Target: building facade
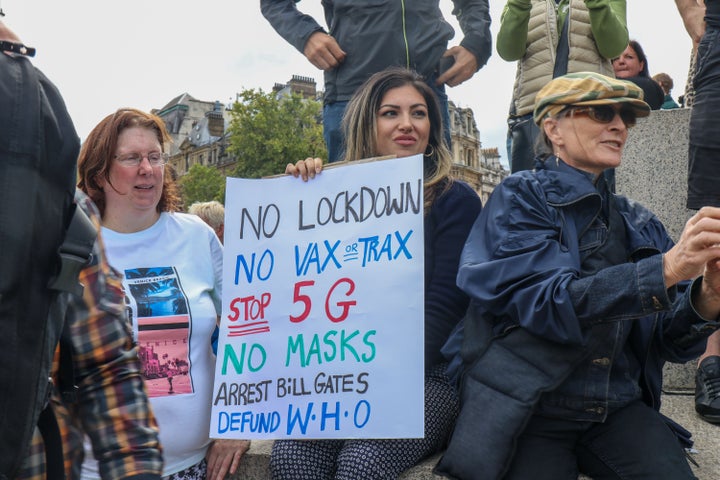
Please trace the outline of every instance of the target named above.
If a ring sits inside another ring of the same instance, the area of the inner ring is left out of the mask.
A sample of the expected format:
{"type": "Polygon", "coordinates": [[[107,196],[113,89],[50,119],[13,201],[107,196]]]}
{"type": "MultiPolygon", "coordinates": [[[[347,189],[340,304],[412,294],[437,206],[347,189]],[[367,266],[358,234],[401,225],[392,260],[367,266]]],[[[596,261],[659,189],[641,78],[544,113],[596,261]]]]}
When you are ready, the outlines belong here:
{"type": "Polygon", "coordinates": [[[172,141],[169,151],[170,157],[169,164],[174,174],[179,177],[185,175],[193,164],[216,167],[225,173],[236,161],[227,153],[227,129],[230,119],[229,109],[218,101],[212,102],[198,100],[188,94],[184,93],[176,97],[160,109],[154,109],[152,112],[164,120],[167,129],[172,141]]]}
{"type": "Polygon", "coordinates": [[[479,131],[476,124],[473,111],[469,108],[460,108],[449,100],[450,126],[451,132],[453,164],[452,172],[455,177],[463,180],[474,188],[485,204],[491,192],[509,173],[500,163],[500,155],[497,147],[491,148],[482,148],[479,131]]]}

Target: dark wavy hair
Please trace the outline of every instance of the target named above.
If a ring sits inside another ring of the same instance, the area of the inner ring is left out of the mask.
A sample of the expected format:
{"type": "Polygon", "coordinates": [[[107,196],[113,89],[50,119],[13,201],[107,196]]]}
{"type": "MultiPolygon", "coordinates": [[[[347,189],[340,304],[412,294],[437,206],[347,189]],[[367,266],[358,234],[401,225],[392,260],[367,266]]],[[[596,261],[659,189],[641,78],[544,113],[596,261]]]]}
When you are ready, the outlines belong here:
{"type": "MultiPolygon", "coordinates": [[[[164,152],[171,141],[163,120],[155,115],[131,108],[122,108],[104,118],[90,133],[81,148],[78,161],[78,169],[79,181],[77,186],[91,198],[103,216],[105,211],[105,195],[99,184],[99,179],[103,179],[112,186],[109,175],[110,167],[116,152],[119,134],[124,130],[133,127],[139,127],[153,130],[164,152]]],[[[162,194],[157,207],[157,212],[172,212],[180,210],[181,201],[178,188],[171,172],[165,172],[164,177],[162,194]]]]}
{"type": "Polygon", "coordinates": [[[637,56],[639,61],[643,63],[643,67],[638,76],[645,77],[650,77],[648,64],[647,57],[641,45],[635,40],[630,40],[628,45],[634,50],[637,56]]]}

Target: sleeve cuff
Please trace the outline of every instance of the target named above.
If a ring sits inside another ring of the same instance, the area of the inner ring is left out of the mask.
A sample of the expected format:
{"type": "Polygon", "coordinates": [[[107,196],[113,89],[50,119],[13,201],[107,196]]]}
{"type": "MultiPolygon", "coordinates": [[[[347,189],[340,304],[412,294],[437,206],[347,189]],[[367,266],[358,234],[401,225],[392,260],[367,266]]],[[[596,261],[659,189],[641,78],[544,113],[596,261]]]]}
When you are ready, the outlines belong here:
{"type": "Polygon", "coordinates": [[[674,301],[677,295],[677,291],[676,287],[666,288],[663,276],[663,260],[662,255],[654,255],[637,262],[637,279],[641,302],[643,311],[647,313],[655,313],[671,309],[674,301]]]}

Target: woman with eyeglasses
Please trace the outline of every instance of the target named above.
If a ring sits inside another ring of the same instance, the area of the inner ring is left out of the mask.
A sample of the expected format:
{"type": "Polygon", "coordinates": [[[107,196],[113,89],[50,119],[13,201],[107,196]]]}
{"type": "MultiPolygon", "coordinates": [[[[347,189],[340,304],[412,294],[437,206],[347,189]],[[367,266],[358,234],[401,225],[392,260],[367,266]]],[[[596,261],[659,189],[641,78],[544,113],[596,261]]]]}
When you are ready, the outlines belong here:
{"type": "Polygon", "coordinates": [[[717,329],[720,310],[720,208],[705,208],[689,221],[675,246],[658,218],[642,206],[608,190],[602,171],[619,166],[629,131],[637,117],[647,116],[650,110],[636,84],[584,71],[551,80],[537,95],[533,115],[548,151],[537,160],[535,170],[513,174],[496,187],[470,233],[459,263],[458,286],[472,298],[462,340],[461,411],[450,443],[437,469],[459,479],[575,479],[581,472],[596,480],[650,478],[657,480],[695,479],[682,449],[690,444],[688,432],[659,413],[663,365],[666,361],[687,362],[702,353],[708,335],[717,329]]]}
{"type": "MultiPolygon", "coordinates": [[[[180,200],[172,175],[165,171],[169,138],[162,118],[134,109],[120,109],[102,120],[91,132],[83,144],[79,158],[79,188],[89,195],[99,208],[102,216],[102,232],[109,263],[122,274],[128,316],[144,371],[145,384],[159,427],[164,460],[164,478],[175,480],[224,479],[227,473],[235,472],[250,442],[235,440],[212,440],[208,437],[215,359],[211,346],[211,337],[221,312],[222,266],[223,248],[214,231],[197,216],[178,212],[180,200]]],[[[87,441],[82,475],[83,479],[98,479],[101,475],[87,441]]],[[[123,408],[122,392],[117,392],[116,408],[123,408]]]]}

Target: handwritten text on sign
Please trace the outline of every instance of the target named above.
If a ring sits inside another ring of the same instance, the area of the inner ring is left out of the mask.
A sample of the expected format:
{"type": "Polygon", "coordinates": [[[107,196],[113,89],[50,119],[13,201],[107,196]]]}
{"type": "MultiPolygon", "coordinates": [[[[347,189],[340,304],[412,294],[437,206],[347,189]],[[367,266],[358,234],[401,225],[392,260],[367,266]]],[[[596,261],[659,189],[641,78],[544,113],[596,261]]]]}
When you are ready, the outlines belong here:
{"type": "Polygon", "coordinates": [[[227,178],[223,291],[223,306],[213,398],[211,438],[407,438],[423,436],[423,296],[424,272],[422,155],[406,158],[360,163],[327,170],[307,183],[292,177],[252,180],[227,178]]]}

